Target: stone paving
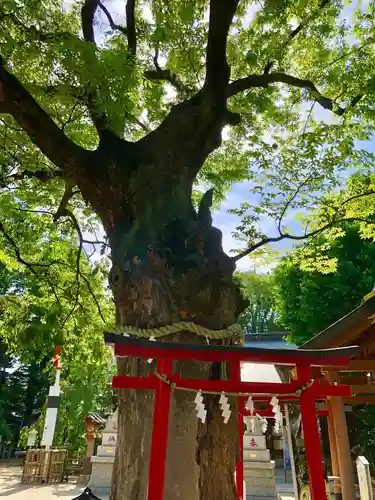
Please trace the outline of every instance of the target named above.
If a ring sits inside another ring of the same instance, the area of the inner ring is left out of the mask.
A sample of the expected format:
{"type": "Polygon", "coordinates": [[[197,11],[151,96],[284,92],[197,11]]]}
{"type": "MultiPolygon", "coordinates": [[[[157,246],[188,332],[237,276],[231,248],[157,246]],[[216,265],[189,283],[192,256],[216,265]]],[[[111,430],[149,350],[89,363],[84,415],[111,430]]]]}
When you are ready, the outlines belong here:
{"type": "MultiPolygon", "coordinates": [[[[74,483],[66,483],[47,485],[40,485],[36,486],[29,484],[21,484],[22,469],[17,462],[3,463],[0,460],[0,497],[7,497],[11,500],[54,500],[58,498],[68,500],[72,500],[82,492],[82,486],[78,486],[74,483]]],[[[293,495],[286,492],[281,494],[282,500],[295,500],[293,495]]],[[[108,500],[108,497],[101,496],[101,500],[108,500]]]]}

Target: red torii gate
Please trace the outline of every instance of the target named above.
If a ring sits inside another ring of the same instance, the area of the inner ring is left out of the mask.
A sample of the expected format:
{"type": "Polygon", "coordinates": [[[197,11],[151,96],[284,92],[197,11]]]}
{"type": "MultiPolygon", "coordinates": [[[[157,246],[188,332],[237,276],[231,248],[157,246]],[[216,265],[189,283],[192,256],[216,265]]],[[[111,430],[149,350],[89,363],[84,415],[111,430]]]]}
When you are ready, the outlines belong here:
{"type": "MultiPolygon", "coordinates": [[[[275,349],[247,348],[235,346],[188,345],[156,342],[112,333],[104,333],[105,342],[114,346],[115,357],[153,358],[157,360],[157,372],[144,377],[114,376],[112,382],[113,388],[126,388],[155,390],[155,399],[149,473],[148,500],[163,500],[171,389],[190,389],[198,392],[237,393],[241,410],[247,395],[252,395],[254,401],[269,401],[271,395],[276,394],[280,401],[300,401],[303,428],[309,431],[304,433],[306,454],[312,500],[326,500],[326,489],[315,403],[329,396],[351,396],[351,387],[346,385],[321,385],[318,380],[314,381],[311,376],[311,367],[320,366],[346,366],[352,357],[358,354],[357,347],[321,350],[285,350],[285,352],[275,349]],[[240,362],[249,362],[292,366],[296,367],[297,379],[287,383],[241,382],[240,362]],[[173,373],[173,360],[187,360],[207,362],[222,362],[229,363],[231,367],[229,380],[207,380],[187,379],[173,373]]],[[[237,500],[244,500],[243,483],[244,476],[243,463],[243,441],[244,425],[242,411],[238,411],[238,421],[241,458],[236,468],[237,500]]]]}

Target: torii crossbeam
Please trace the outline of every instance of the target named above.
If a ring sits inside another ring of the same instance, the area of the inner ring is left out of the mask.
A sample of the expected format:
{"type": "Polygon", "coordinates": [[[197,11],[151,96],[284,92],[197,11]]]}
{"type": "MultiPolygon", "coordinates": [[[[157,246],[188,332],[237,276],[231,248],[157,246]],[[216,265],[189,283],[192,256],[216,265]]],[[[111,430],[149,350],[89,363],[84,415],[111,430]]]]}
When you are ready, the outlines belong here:
{"type": "MultiPolygon", "coordinates": [[[[114,346],[115,357],[132,357],[157,360],[157,371],[144,377],[113,376],[113,388],[126,388],[155,390],[155,400],[148,489],[148,500],[164,500],[165,465],[167,453],[168,429],[171,389],[189,389],[199,391],[234,393],[240,398],[239,402],[243,407],[244,395],[254,395],[253,400],[269,401],[270,395],[277,394],[279,401],[300,401],[303,429],[309,429],[304,433],[306,454],[312,500],[322,500],[326,498],[326,487],[315,404],[317,400],[323,400],[329,396],[351,397],[351,387],[347,385],[323,385],[311,379],[311,367],[320,366],[346,366],[358,352],[357,347],[321,350],[288,350],[284,352],[274,349],[246,348],[234,346],[188,345],[150,341],[112,333],[104,333],[105,342],[114,346]],[[240,363],[244,361],[292,366],[296,367],[297,379],[288,383],[241,382],[240,363]],[[229,380],[200,380],[183,378],[173,372],[173,360],[184,360],[229,363],[231,367],[229,380]]],[[[243,417],[240,410],[238,417],[238,422],[240,439],[241,459],[236,468],[237,500],[244,500],[243,481],[244,476],[243,463],[243,417]]]]}

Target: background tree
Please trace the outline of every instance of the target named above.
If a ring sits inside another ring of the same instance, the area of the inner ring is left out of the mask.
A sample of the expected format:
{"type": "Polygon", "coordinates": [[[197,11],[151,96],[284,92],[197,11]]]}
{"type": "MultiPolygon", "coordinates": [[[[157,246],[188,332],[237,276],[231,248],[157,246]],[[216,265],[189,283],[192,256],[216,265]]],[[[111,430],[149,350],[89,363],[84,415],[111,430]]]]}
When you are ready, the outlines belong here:
{"type": "Polygon", "coordinates": [[[314,243],[307,246],[284,258],[275,271],[276,308],[280,315],[280,321],[290,333],[290,340],[299,345],[307,341],[313,336],[336,321],[359,305],[363,297],[374,287],[375,265],[375,246],[372,240],[362,239],[358,225],[346,224],[345,231],[341,236],[329,241],[327,237],[320,236],[314,243]]]}
{"type": "MultiPolygon", "coordinates": [[[[343,228],[344,232],[337,233],[311,241],[283,259],[275,271],[274,306],[280,314],[280,321],[290,333],[289,339],[297,344],[302,344],[358,306],[366,294],[373,288],[375,268],[375,246],[372,238],[364,239],[363,234],[373,230],[371,225],[347,224],[343,228]]],[[[347,414],[349,434],[353,453],[357,456],[362,453],[372,462],[375,455],[375,448],[371,433],[374,426],[375,417],[372,405],[355,406],[352,413],[347,414]]],[[[329,449],[325,455],[329,458],[329,449]]]]}
{"type": "MultiPolygon", "coordinates": [[[[85,231],[95,229],[99,218],[106,235],[105,248],[110,247],[112,267],[109,278],[114,296],[117,328],[162,326],[178,320],[180,311],[188,312],[196,323],[215,329],[233,324],[238,313],[237,294],[232,278],[236,260],[264,244],[291,237],[285,227],[285,214],[301,203],[305,209],[317,205],[317,190],[328,189],[338,183],[337,170],[356,165],[359,155],[354,149],[354,137],[370,138],[373,125],[373,74],[372,23],[373,1],[366,10],[357,10],[351,22],[342,23],[342,2],[324,0],[283,2],[268,0],[260,6],[250,1],[220,0],[126,2],[125,15],[116,17],[107,1],[87,0],[61,5],[60,1],[29,2],[5,1],[0,10],[0,128],[2,189],[0,205],[4,260],[24,265],[37,281],[43,278],[55,304],[48,317],[61,313],[60,302],[71,304],[71,311],[82,308],[82,291],[93,296],[89,279],[95,270],[81,267],[85,231]],[[211,192],[202,197],[199,207],[193,207],[192,193],[195,183],[215,185],[221,195],[234,181],[250,179],[254,194],[262,194],[260,202],[244,204],[237,212],[242,218],[237,235],[250,246],[233,260],[223,253],[220,233],[212,227],[210,214],[211,192]],[[277,219],[277,235],[266,236],[259,228],[265,214],[277,219]],[[313,106],[331,111],[338,119],[327,122],[313,114],[313,106]],[[65,287],[62,291],[57,281],[59,267],[65,270],[65,287]],[[77,231],[77,251],[72,253],[65,242],[74,240],[73,231],[77,231]]],[[[236,460],[234,420],[224,426],[214,398],[206,398],[209,415],[206,426],[200,427],[196,454],[197,421],[191,397],[174,393],[172,412],[166,498],[235,499],[233,472],[236,460]]],[[[141,499],[147,486],[147,446],[152,400],[149,394],[121,391],[119,399],[120,436],[116,460],[112,498],[141,499]]],[[[149,370],[148,362],[121,360],[118,373],[135,375],[149,370]]],[[[18,333],[44,332],[35,309],[28,328],[18,333]]],[[[198,368],[192,364],[176,367],[194,377],[198,368]]],[[[206,376],[216,376],[217,367],[205,367],[206,376]]],[[[184,333],[174,340],[197,341],[184,333]]],[[[326,227],[338,220],[333,215],[326,227]]]]}
{"type": "Polygon", "coordinates": [[[0,392],[0,434],[4,441],[8,441],[14,445],[17,445],[22,428],[30,426],[37,422],[42,412],[49,386],[48,375],[44,372],[45,364],[38,364],[28,365],[18,364],[14,369],[6,378],[6,383],[2,385],[0,392]]]}
{"type": "MultiPolygon", "coordinates": [[[[76,290],[76,285],[71,282],[76,270],[70,276],[63,267],[58,267],[48,278],[16,269],[20,264],[6,258],[7,266],[3,265],[0,274],[0,335],[2,350],[8,371],[0,388],[0,433],[4,440],[17,444],[21,429],[37,425],[41,439],[44,425],[46,397],[49,387],[54,382],[55,370],[52,364],[52,357],[56,344],[62,347],[62,371],[61,386],[62,392],[55,438],[55,445],[68,443],[75,447],[84,445],[83,432],[83,419],[89,411],[108,412],[110,395],[108,390],[109,374],[108,362],[110,358],[102,342],[101,315],[111,319],[111,302],[103,293],[102,276],[98,262],[92,270],[88,264],[86,256],[81,257],[80,272],[90,277],[89,288],[76,290]],[[59,295],[51,293],[51,288],[59,291],[59,295]],[[73,308],[76,300],[79,308],[73,308]]],[[[75,243],[67,240],[53,250],[65,259],[64,252],[75,252],[75,243]]],[[[34,227],[34,238],[39,248],[43,247],[44,232],[34,227]]]]}
{"type": "Polygon", "coordinates": [[[280,327],[277,323],[278,317],[275,307],[274,300],[273,274],[258,274],[252,272],[250,273],[236,273],[235,278],[239,281],[242,293],[248,305],[239,318],[239,322],[243,327],[246,334],[254,334],[271,331],[280,331],[280,327]]]}

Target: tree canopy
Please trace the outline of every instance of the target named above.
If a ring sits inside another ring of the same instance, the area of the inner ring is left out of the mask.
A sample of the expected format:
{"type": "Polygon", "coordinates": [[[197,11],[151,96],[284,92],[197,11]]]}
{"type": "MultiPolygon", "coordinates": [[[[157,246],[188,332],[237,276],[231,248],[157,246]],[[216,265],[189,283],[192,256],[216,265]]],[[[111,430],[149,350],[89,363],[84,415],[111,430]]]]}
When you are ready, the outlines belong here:
{"type": "Polygon", "coordinates": [[[276,301],[276,308],[280,316],[280,321],[290,333],[290,340],[297,344],[301,344],[308,340],[315,334],[327,327],[358,306],[363,298],[374,287],[375,265],[375,247],[373,241],[361,237],[359,226],[347,223],[343,234],[330,241],[327,237],[320,236],[315,242],[298,249],[295,253],[285,257],[276,269],[274,277],[276,301]],[[322,263],[329,263],[330,267],[322,267],[322,263]]]}
{"type": "MultiPolygon", "coordinates": [[[[339,0],[289,1],[268,0],[261,5],[251,1],[180,1],[164,3],[157,0],[144,2],[128,1],[125,11],[118,12],[117,6],[96,0],[78,1],[19,2],[8,0],[2,3],[0,14],[1,87],[0,112],[2,183],[12,189],[15,210],[22,200],[23,210],[39,208],[72,220],[70,210],[82,211],[80,221],[87,229],[90,206],[97,212],[100,204],[81,185],[75,163],[86,163],[100,144],[114,136],[125,140],[115,144],[119,155],[130,159],[129,141],[147,147],[161,124],[163,134],[175,113],[183,109],[182,102],[216,102],[227,109],[221,115],[218,135],[207,147],[199,167],[192,168],[191,179],[202,185],[214,186],[219,197],[236,181],[250,180],[251,201],[232,208],[241,218],[236,236],[254,249],[270,238],[285,238],[288,215],[297,209],[315,207],[322,191],[337,185],[342,169],[373,164],[373,155],[356,146],[355,139],[368,139],[373,132],[374,57],[372,45],[372,0],[362,7],[353,2],[345,5],[339,0]],[[264,216],[277,220],[276,236],[264,234],[260,229],[264,216]],[[224,141],[218,137],[225,125],[224,141]]],[[[11,236],[9,215],[2,224],[2,233],[11,236]]],[[[189,148],[194,149],[194,138],[187,130],[189,148]]],[[[5,238],[9,251],[16,252],[10,240],[5,238]]],[[[201,122],[205,112],[199,104],[201,122]]]]}

